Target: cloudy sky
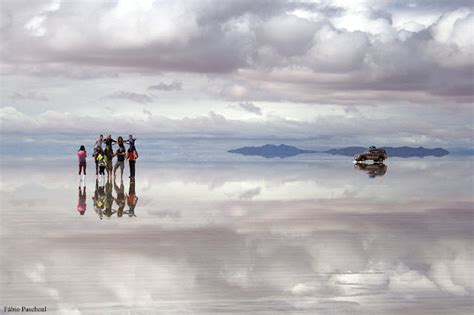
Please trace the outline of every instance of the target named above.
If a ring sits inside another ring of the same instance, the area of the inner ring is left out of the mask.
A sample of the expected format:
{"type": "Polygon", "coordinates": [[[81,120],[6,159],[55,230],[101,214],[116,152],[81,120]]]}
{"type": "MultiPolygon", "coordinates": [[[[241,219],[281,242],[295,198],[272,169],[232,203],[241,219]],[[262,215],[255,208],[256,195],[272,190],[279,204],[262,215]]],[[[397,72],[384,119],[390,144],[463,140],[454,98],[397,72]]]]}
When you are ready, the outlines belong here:
{"type": "Polygon", "coordinates": [[[342,139],[354,139],[355,144],[398,145],[403,144],[452,147],[473,145],[474,9],[470,0],[356,1],[329,0],[311,1],[230,1],[163,1],[153,0],[131,1],[24,1],[2,0],[0,21],[1,44],[0,121],[3,134],[33,134],[105,132],[170,135],[204,134],[213,136],[244,137],[315,138],[337,143],[342,139]]]}

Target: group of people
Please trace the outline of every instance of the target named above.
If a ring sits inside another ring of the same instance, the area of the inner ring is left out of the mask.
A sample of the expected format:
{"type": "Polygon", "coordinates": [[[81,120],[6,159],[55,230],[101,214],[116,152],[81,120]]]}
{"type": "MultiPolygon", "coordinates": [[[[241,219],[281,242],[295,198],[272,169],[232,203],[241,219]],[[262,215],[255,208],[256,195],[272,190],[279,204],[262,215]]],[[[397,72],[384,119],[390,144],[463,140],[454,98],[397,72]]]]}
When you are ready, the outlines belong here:
{"type": "MultiPolygon", "coordinates": [[[[105,170],[107,173],[107,178],[111,178],[112,174],[116,176],[117,169],[120,169],[121,177],[122,179],[125,165],[125,160],[129,161],[130,174],[129,178],[133,180],[135,177],[135,164],[138,157],[138,153],[135,147],[136,138],[131,135],[129,137],[125,142],[120,135],[115,141],[110,134],[104,139],[103,135],[100,135],[94,143],[94,151],[93,156],[96,168],[96,176],[101,176],[105,175],[105,170]],[[118,145],[118,149],[114,151],[113,146],[114,144],[118,145]],[[114,156],[117,159],[113,167],[113,160],[114,156]],[[125,148],[125,144],[129,145],[128,151],[125,148]],[[105,143],[105,148],[102,147],[105,143]]],[[[87,162],[86,164],[87,153],[85,148],[82,144],[77,153],[79,164],[79,175],[83,174],[86,175],[86,170],[87,162]]]]}
{"type": "MultiPolygon", "coordinates": [[[[93,149],[93,158],[95,163],[96,175],[96,185],[94,195],[92,198],[95,211],[101,220],[105,216],[110,218],[115,212],[120,218],[124,213],[131,217],[136,216],[134,210],[138,199],[135,193],[135,165],[138,155],[135,145],[136,138],[130,135],[126,142],[120,135],[115,141],[110,134],[105,139],[101,134],[95,141],[93,149]],[[123,174],[126,160],[129,160],[130,177],[129,194],[125,194],[123,182],[123,174]],[[120,168],[120,185],[116,185],[116,172],[120,168]],[[112,193],[112,187],[114,187],[117,195],[115,198],[112,193]],[[117,208],[113,210],[113,204],[115,200],[117,208]],[[123,211],[127,204],[130,210],[123,211]],[[117,145],[118,147],[114,152],[113,145],[117,145]],[[105,183],[105,172],[107,172],[107,180],[105,183]],[[126,151],[125,144],[130,145],[126,151]],[[112,164],[115,157],[116,159],[115,165],[112,164]],[[112,184],[112,173],[114,179],[112,184]]],[[[82,177],[83,173],[85,179],[87,163],[87,152],[83,144],[81,145],[77,153],[79,164],[79,173],[80,177],[79,194],[77,209],[80,214],[84,215],[86,208],[86,187],[82,177]],[[82,183],[84,185],[81,190],[82,183]]]]}
{"type": "MultiPolygon", "coordinates": [[[[136,217],[135,210],[138,199],[135,192],[135,180],[130,179],[128,194],[124,192],[126,191],[122,180],[118,186],[115,181],[108,180],[107,183],[103,184],[96,178],[95,190],[92,198],[94,209],[100,220],[102,220],[104,216],[107,218],[111,218],[113,214],[117,213],[117,217],[122,217],[124,214],[130,217],[136,217]],[[113,194],[113,187],[116,193],[116,198],[113,194]],[[128,206],[128,210],[125,210],[125,206],[128,206]],[[115,202],[116,207],[113,206],[115,202]]],[[[84,186],[83,188],[79,187],[79,193],[77,209],[80,215],[84,215],[86,211],[87,207],[86,187],[84,186]]]]}

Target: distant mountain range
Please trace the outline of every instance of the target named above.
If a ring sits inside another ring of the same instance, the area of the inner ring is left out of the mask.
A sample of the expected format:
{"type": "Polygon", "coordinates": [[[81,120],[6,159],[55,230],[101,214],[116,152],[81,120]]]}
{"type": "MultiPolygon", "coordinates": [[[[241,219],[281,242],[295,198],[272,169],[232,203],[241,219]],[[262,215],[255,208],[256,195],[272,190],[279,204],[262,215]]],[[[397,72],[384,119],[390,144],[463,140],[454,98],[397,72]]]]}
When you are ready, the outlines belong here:
{"type": "MultiPolygon", "coordinates": [[[[449,154],[447,150],[440,148],[436,148],[432,149],[420,147],[412,147],[405,146],[401,147],[381,147],[386,150],[388,157],[420,157],[431,156],[440,157],[449,154]]],[[[368,148],[360,147],[344,147],[346,148],[335,149],[331,149],[324,152],[335,155],[351,156],[364,151],[368,148]]]]}
{"type": "Polygon", "coordinates": [[[267,158],[272,158],[276,157],[285,158],[295,156],[300,154],[309,153],[318,153],[317,151],[305,150],[300,149],[295,147],[282,144],[280,145],[272,145],[268,144],[258,147],[244,147],[227,151],[231,153],[236,153],[249,156],[261,156],[267,158]]]}
{"type": "MultiPolygon", "coordinates": [[[[276,157],[283,158],[287,158],[301,154],[316,153],[325,153],[334,155],[351,156],[364,151],[368,148],[362,147],[348,147],[336,149],[332,149],[325,151],[321,151],[305,150],[282,144],[276,145],[267,144],[259,147],[246,147],[230,150],[227,152],[240,154],[248,156],[261,156],[267,158],[272,158],[276,157]]],[[[431,156],[440,157],[449,154],[447,150],[440,148],[436,148],[432,149],[420,147],[417,148],[405,146],[403,147],[384,147],[389,157],[420,157],[431,156]]]]}

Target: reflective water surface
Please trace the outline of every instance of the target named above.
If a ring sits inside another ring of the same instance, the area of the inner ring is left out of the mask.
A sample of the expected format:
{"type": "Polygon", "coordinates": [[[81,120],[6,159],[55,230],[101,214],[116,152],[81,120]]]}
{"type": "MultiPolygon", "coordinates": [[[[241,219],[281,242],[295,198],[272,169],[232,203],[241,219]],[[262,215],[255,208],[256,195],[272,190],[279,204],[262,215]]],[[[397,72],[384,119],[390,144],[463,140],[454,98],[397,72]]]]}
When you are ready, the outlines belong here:
{"type": "Polygon", "coordinates": [[[122,179],[96,181],[95,175],[88,175],[82,184],[76,174],[76,165],[59,164],[41,168],[33,163],[2,165],[1,191],[1,274],[0,305],[46,305],[48,310],[68,313],[120,314],[125,313],[283,313],[392,314],[473,313],[473,165],[471,159],[390,159],[385,165],[355,165],[349,160],[325,160],[308,162],[236,163],[137,163],[137,180],[122,179]]]}

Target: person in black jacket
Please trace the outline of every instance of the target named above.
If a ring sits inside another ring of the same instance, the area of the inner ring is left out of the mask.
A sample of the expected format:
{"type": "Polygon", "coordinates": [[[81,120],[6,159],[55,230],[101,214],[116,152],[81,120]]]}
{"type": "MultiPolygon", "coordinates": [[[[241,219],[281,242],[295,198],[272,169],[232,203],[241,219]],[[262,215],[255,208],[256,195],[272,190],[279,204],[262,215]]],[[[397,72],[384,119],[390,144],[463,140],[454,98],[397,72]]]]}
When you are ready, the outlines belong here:
{"type": "Polygon", "coordinates": [[[123,177],[124,163],[125,163],[126,151],[124,144],[123,138],[122,137],[118,137],[117,142],[119,146],[120,147],[116,150],[115,155],[117,158],[117,160],[114,166],[113,170],[114,178],[116,177],[116,171],[120,166],[121,178],[123,177]]]}
{"type": "Polygon", "coordinates": [[[102,142],[104,142],[106,146],[106,150],[108,148],[110,148],[111,151],[113,151],[112,145],[116,143],[117,143],[117,141],[111,138],[113,137],[109,134],[105,140],[102,142]]]}

